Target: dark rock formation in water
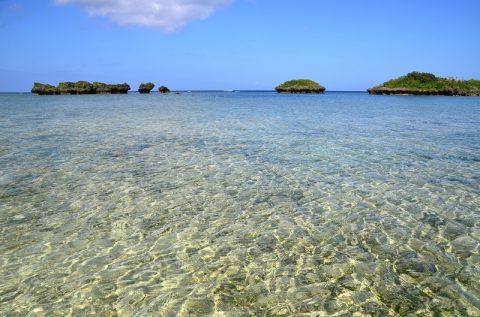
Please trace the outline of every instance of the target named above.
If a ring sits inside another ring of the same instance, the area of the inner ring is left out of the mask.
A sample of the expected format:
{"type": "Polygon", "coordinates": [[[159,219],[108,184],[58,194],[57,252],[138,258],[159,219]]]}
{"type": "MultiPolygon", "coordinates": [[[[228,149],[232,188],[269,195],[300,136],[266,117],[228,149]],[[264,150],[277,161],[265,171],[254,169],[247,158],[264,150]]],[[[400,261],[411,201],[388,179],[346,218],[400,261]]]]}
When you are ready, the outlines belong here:
{"type": "Polygon", "coordinates": [[[153,83],[149,82],[147,83],[141,83],[138,90],[140,94],[141,93],[150,93],[150,92],[154,87],[155,85],[153,83]]]}
{"type": "Polygon", "coordinates": [[[476,92],[471,92],[463,91],[455,89],[417,89],[399,88],[377,87],[372,87],[374,88],[367,89],[368,93],[374,95],[402,95],[409,96],[407,95],[418,96],[480,96],[480,91],[476,92]]]}
{"type": "Polygon", "coordinates": [[[61,82],[57,87],[47,84],[35,83],[31,91],[33,93],[39,95],[68,95],[91,94],[126,94],[130,90],[130,86],[126,83],[120,84],[107,84],[99,82],[90,83],[85,81],[79,81],[77,82],[61,82]]]}
{"type": "Polygon", "coordinates": [[[57,94],[57,88],[54,86],[48,84],[44,84],[35,82],[31,92],[38,95],[53,95],[57,94]]]}
{"type": "Polygon", "coordinates": [[[315,82],[311,80],[305,79],[300,79],[296,80],[291,80],[287,81],[280,85],[275,88],[276,91],[280,93],[322,93],[325,91],[325,87],[322,86],[315,82]]]}
{"type": "Polygon", "coordinates": [[[123,94],[128,93],[129,89],[130,91],[130,87],[127,83],[119,84],[107,84],[99,82],[94,82],[93,84],[95,92],[95,93],[100,94],[123,94]]]}
{"type": "Polygon", "coordinates": [[[448,78],[438,77],[430,73],[412,72],[406,75],[386,82],[380,85],[367,89],[369,94],[380,95],[431,95],[454,96],[480,96],[480,80],[459,80],[448,78]]]}
{"type": "Polygon", "coordinates": [[[93,86],[91,83],[84,81],[79,81],[77,82],[61,82],[57,87],[57,94],[65,95],[80,94],[91,94],[95,93],[93,86]]]}
{"type": "Polygon", "coordinates": [[[109,94],[126,94],[130,90],[130,86],[129,85],[125,83],[121,84],[107,84],[99,82],[94,82],[93,85],[95,93],[100,94],[98,93],[109,94]]]}
{"type": "Polygon", "coordinates": [[[159,92],[162,93],[168,93],[170,92],[169,88],[165,87],[167,86],[162,86],[160,87],[159,88],[159,92]]]}

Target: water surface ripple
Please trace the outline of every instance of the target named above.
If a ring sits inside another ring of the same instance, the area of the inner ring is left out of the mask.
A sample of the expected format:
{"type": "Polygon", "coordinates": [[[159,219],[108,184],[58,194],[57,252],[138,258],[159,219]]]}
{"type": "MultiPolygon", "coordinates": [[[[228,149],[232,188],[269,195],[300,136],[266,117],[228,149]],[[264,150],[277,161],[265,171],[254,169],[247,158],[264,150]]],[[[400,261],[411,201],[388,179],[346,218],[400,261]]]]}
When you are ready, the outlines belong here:
{"type": "Polygon", "coordinates": [[[68,96],[0,95],[0,316],[435,316],[480,316],[480,98],[448,97],[385,97],[354,93],[291,96],[268,93],[184,93],[180,95],[68,96]]]}

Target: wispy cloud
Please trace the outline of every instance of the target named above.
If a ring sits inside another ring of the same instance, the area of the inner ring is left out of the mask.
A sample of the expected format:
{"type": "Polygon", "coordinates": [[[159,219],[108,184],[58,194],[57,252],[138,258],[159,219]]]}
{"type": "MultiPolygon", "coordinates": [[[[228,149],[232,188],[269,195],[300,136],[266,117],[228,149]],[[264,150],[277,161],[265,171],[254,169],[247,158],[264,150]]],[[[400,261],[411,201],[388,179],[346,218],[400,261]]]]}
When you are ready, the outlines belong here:
{"type": "Polygon", "coordinates": [[[179,30],[191,21],[207,18],[216,10],[230,3],[233,0],[53,0],[57,5],[76,5],[82,7],[91,15],[107,16],[114,22],[123,25],[137,25],[151,28],[166,32],[173,32],[179,30]]]}
{"type": "Polygon", "coordinates": [[[5,8],[9,11],[15,12],[19,12],[23,10],[23,6],[20,4],[13,2],[15,3],[10,3],[6,5],[5,4],[5,8]]]}

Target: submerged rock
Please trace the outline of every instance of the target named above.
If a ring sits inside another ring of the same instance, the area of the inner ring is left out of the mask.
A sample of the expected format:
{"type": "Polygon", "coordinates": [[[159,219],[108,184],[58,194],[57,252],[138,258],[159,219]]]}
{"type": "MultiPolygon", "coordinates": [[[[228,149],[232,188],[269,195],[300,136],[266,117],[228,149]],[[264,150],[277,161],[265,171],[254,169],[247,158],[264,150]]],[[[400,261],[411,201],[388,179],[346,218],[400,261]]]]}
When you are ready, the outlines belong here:
{"type": "Polygon", "coordinates": [[[374,302],[368,302],[363,304],[362,303],[361,307],[364,313],[368,316],[389,316],[388,311],[388,310],[383,307],[378,303],[374,302]]]}
{"type": "Polygon", "coordinates": [[[473,254],[478,254],[478,245],[476,241],[474,239],[467,235],[463,235],[458,237],[454,240],[451,243],[451,247],[453,252],[463,258],[467,258],[473,254]]]}
{"type": "Polygon", "coordinates": [[[153,83],[149,82],[147,83],[141,83],[138,90],[140,94],[141,93],[150,93],[150,92],[154,87],[155,85],[153,83]]]}
{"type": "Polygon", "coordinates": [[[443,234],[444,236],[445,237],[451,240],[455,239],[455,238],[466,233],[466,228],[463,226],[457,223],[455,223],[451,222],[453,223],[448,223],[444,230],[443,234]]]}
{"type": "Polygon", "coordinates": [[[413,277],[420,277],[426,275],[431,275],[437,271],[435,265],[430,263],[426,263],[416,258],[407,257],[405,258],[401,258],[397,260],[394,264],[395,271],[400,274],[405,274],[409,275],[413,277]]]}
{"type": "Polygon", "coordinates": [[[433,227],[437,227],[445,224],[446,221],[437,215],[435,214],[430,214],[426,213],[421,220],[423,220],[421,221],[429,224],[429,225],[433,227]]]}
{"type": "Polygon", "coordinates": [[[417,316],[416,312],[424,307],[424,301],[421,292],[417,289],[411,287],[409,288],[404,287],[397,285],[380,285],[375,288],[375,292],[378,297],[384,305],[394,312],[400,316],[417,316]]]}

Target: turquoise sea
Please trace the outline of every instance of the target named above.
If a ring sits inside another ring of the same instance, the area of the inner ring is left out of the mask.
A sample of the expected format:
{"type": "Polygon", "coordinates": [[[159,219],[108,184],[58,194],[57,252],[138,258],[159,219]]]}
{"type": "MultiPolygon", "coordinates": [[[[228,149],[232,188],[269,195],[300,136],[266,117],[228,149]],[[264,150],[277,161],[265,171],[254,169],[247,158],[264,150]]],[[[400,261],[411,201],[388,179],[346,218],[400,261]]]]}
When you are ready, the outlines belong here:
{"type": "Polygon", "coordinates": [[[0,316],[480,316],[480,97],[456,97],[370,96],[364,93],[327,93],[323,95],[281,95],[271,92],[187,92],[181,94],[60,96],[0,95],[0,316]]]}

